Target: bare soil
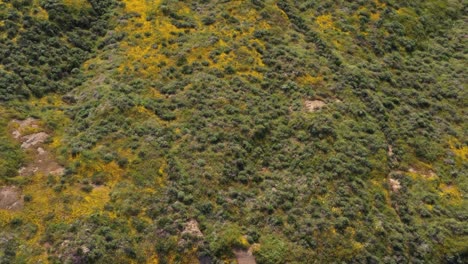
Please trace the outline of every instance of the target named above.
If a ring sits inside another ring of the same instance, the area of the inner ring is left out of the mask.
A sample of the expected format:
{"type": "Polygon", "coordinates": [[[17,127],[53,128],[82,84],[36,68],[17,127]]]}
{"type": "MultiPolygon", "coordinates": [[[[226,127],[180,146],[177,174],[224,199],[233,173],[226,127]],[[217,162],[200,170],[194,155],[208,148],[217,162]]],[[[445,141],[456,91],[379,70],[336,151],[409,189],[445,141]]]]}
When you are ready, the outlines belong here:
{"type": "Polygon", "coordinates": [[[46,149],[45,141],[49,138],[49,134],[42,130],[39,121],[33,118],[28,118],[24,120],[12,120],[12,125],[14,128],[11,135],[20,142],[22,147],[30,156],[30,161],[18,171],[20,176],[32,176],[37,173],[41,173],[45,175],[51,175],[60,176],[64,174],[64,168],[57,163],[55,157],[46,149]],[[31,132],[32,131],[35,133],[28,133],[31,132]]]}
{"type": "Polygon", "coordinates": [[[38,120],[33,118],[28,118],[24,120],[16,120],[16,119],[11,122],[15,127],[14,131],[12,132],[13,136],[15,139],[19,139],[22,135],[24,135],[27,130],[28,129],[33,128],[31,129],[35,129],[39,128],[38,120]]]}
{"type": "Polygon", "coordinates": [[[398,192],[401,188],[401,184],[400,184],[399,180],[395,179],[389,179],[389,183],[391,188],[393,192],[398,192]]]}
{"type": "Polygon", "coordinates": [[[20,146],[24,149],[29,149],[33,147],[40,145],[38,144],[43,144],[45,141],[49,136],[47,133],[43,132],[38,132],[40,133],[36,133],[28,135],[21,137],[22,145],[20,146]]]}
{"type": "Polygon", "coordinates": [[[413,173],[415,173],[422,176],[427,179],[437,177],[437,175],[431,170],[425,170],[423,169],[419,170],[415,168],[411,167],[410,167],[408,171],[408,172],[413,173]]]}
{"type": "Polygon", "coordinates": [[[318,100],[314,100],[310,101],[311,100],[306,100],[305,102],[305,106],[308,111],[310,112],[314,112],[321,109],[326,106],[326,103],[322,101],[318,100]]]}
{"type": "Polygon", "coordinates": [[[248,250],[234,250],[234,255],[235,253],[236,259],[238,264],[256,264],[256,261],[251,250],[250,249],[248,250]]]}
{"type": "Polygon", "coordinates": [[[49,175],[60,176],[64,174],[64,168],[56,162],[54,157],[50,153],[46,151],[41,148],[38,148],[33,156],[34,159],[19,170],[19,175],[24,176],[32,176],[37,173],[41,173],[45,175],[49,175]]]}
{"type": "Polygon", "coordinates": [[[9,186],[5,187],[0,187],[0,209],[13,210],[20,210],[23,208],[24,204],[23,197],[19,188],[12,186],[9,186]]]}

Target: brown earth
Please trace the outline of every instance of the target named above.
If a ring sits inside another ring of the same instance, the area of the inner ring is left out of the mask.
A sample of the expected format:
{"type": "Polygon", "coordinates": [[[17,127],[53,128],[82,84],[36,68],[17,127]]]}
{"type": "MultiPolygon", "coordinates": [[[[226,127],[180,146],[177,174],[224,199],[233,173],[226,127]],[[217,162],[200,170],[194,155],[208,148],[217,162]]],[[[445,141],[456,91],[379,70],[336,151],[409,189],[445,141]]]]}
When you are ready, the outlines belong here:
{"type": "Polygon", "coordinates": [[[395,179],[389,179],[389,183],[391,188],[393,192],[398,192],[401,188],[401,184],[400,184],[399,180],[395,179]]]}
{"type": "Polygon", "coordinates": [[[20,139],[22,143],[21,148],[25,149],[29,149],[33,147],[37,146],[44,143],[45,141],[49,136],[47,133],[43,132],[38,132],[40,133],[35,133],[21,137],[20,139]]]}
{"type": "Polygon", "coordinates": [[[35,129],[39,128],[38,120],[33,118],[28,118],[24,120],[12,120],[12,124],[15,128],[12,133],[14,138],[17,139],[18,139],[23,135],[25,134],[28,129],[35,129]]]}
{"type": "Polygon", "coordinates": [[[9,186],[5,187],[0,187],[0,209],[13,210],[21,210],[23,207],[24,203],[23,198],[21,194],[21,191],[16,187],[12,186],[9,186]]]}
{"type": "Polygon", "coordinates": [[[53,175],[60,176],[64,174],[64,168],[57,163],[55,157],[50,152],[46,150],[45,142],[50,136],[41,128],[39,120],[32,118],[28,118],[24,120],[13,120],[11,126],[13,127],[12,136],[21,143],[21,148],[30,154],[30,161],[17,172],[21,176],[32,176],[37,173],[41,173],[45,175],[53,175]]]}
{"type": "Polygon", "coordinates": [[[246,250],[241,250],[237,249],[239,250],[234,250],[234,255],[235,253],[236,259],[238,264],[256,264],[256,261],[251,250],[252,249],[246,250]]]}
{"type": "Polygon", "coordinates": [[[58,164],[53,156],[48,152],[43,149],[44,148],[38,147],[34,155],[34,159],[19,170],[18,172],[20,176],[32,176],[37,173],[41,173],[45,175],[49,175],[60,176],[64,174],[64,168],[58,164]]]}
{"type": "Polygon", "coordinates": [[[305,102],[305,106],[308,111],[310,112],[314,112],[321,109],[326,106],[326,103],[322,101],[318,100],[314,100],[310,101],[311,100],[306,100],[305,102]]]}
{"type": "Polygon", "coordinates": [[[427,169],[418,169],[411,167],[408,170],[408,172],[417,174],[423,176],[423,177],[428,179],[430,178],[434,178],[438,176],[431,170],[427,169]]]}

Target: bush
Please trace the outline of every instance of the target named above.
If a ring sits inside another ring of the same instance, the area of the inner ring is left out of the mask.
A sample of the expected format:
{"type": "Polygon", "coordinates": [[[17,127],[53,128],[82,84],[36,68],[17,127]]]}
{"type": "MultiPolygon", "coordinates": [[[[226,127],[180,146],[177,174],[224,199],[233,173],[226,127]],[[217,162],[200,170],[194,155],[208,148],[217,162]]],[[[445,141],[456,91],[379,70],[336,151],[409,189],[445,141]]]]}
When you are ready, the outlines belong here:
{"type": "Polygon", "coordinates": [[[234,224],[229,224],[224,227],[216,237],[210,239],[210,250],[215,253],[216,256],[221,256],[232,255],[232,250],[236,248],[244,249],[248,246],[244,240],[243,235],[241,229],[238,225],[234,224]]]}
{"type": "Polygon", "coordinates": [[[260,250],[255,252],[254,252],[256,259],[259,264],[274,264],[287,263],[286,258],[288,251],[287,244],[279,238],[273,235],[269,234],[260,238],[260,250]]]}

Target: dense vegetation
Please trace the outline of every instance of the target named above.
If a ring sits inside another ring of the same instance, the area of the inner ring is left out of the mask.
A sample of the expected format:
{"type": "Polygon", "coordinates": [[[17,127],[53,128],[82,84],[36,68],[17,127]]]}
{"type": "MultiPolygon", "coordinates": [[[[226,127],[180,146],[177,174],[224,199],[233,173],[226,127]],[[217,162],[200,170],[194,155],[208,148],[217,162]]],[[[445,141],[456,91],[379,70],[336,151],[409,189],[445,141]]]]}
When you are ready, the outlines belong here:
{"type": "Polygon", "coordinates": [[[199,257],[217,262],[233,260],[233,249],[252,247],[257,263],[462,263],[468,259],[467,147],[466,2],[458,0],[403,1],[397,0],[323,1],[261,0],[238,1],[220,0],[141,0],[137,1],[91,0],[0,0],[0,186],[20,186],[26,199],[23,211],[0,210],[0,263],[155,263],[187,263],[199,257]],[[30,116],[38,119],[52,136],[47,146],[65,168],[64,176],[38,175],[26,179],[15,172],[30,159],[11,136],[9,121],[30,116]],[[203,235],[187,231],[187,223],[195,219],[203,235]],[[321,109],[309,110],[306,104],[317,100],[327,105],[321,109]]]}

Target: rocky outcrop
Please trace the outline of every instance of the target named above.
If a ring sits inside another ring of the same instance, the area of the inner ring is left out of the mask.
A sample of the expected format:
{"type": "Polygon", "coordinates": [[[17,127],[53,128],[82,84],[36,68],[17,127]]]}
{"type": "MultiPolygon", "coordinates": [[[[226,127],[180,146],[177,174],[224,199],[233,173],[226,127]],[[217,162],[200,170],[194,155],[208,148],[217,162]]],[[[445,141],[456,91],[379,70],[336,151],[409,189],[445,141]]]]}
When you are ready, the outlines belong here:
{"type": "Polygon", "coordinates": [[[19,189],[19,188],[12,186],[8,186],[6,187],[0,187],[0,209],[11,210],[21,210],[23,207],[24,203],[23,198],[19,189]]]}

